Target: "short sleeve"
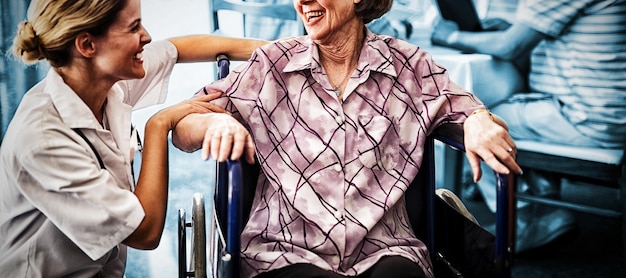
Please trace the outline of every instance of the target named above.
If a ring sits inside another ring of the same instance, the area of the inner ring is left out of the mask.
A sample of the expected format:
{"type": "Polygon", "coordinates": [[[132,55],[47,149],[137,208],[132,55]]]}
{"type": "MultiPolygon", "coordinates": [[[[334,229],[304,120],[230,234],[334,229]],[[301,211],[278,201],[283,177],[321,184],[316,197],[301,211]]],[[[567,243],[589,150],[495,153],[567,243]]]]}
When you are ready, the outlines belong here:
{"type": "Polygon", "coordinates": [[[143,53],[144,67],[146,73],[145,77],[141,79],[120,81],[118,83],[125,93],[124,102],[132,106],[134,110],[162,103],[166,100],[170,76],[178,58],[178,53],[176,48],[170,41],[164,40],[153,42],[146,45],[143,53]]]}
{"type": "Polygon", "coordinates": [[[81,146],[68,139],[57,138],[47,142],[40,147],[29,152],[24,152],[20,160],[19,182],[20,190],[24,195],[39,210],[61,231],[92,259],[97,260],[129,236],[143,220],[145,214],[139,201],[131,191],[119,187],[113,176],[98,166],[94,167],[97,162],[83,150],[81,146]]]}

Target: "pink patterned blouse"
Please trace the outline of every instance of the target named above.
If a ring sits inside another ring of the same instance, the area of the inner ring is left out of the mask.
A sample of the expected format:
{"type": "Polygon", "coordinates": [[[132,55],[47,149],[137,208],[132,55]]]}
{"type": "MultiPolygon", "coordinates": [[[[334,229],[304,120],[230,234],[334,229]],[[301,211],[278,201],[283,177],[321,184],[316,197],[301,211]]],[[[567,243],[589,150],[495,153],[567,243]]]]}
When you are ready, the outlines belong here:
{"type": "Polygon", "coordinates": [[[408,258],[420,265],[428,276],[432,276],[431,262],[425,245],[415,237],[408,220],[403,194],[418,171],[422,160],[422,148],[427,135],[442,123],[462,123],[468,113],[483,106],[475,96],[450,81],[445,69],[433,61],[428,53],[416,46],[391,37],[377,35],[368,31],[356,70],[351,74],[342,102],[338,99],[320,62],[317,46],[306,36],[273,43],[256,50],[247,64],[239,66],[226,78],[209,85],[197,93],[202,94],[215,89],[225,91],[224,97],[214,101],[232,112],[250,130],[256,145],[256,155],[262,167],[250,216],[241,237],[242,266],[244,278],[297,263],[308,263],[344,275],[356,275],[362,273],[385,255],[398,255],[408,258]]]}

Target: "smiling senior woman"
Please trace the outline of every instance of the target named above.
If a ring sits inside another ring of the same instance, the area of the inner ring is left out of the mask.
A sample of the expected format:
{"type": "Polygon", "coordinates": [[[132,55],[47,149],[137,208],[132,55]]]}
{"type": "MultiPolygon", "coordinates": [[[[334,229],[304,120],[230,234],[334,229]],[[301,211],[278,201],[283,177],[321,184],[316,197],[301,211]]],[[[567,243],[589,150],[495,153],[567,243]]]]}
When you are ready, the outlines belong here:
{"type": "Polygon", "coordinates": [[[242,233],[242,264],[244,277],[432,277],[432,265],[425,246],[414,234],[408,222],[403,194],[419,170],[425,137],[438,127],[464,130],[468,158],[477,178],[480,174],[478,164],[481,157],[499,173],[520,172],[514,156],[514,144],[504,127],[496,123],[475,96],[450,81],[445,69],[433,61],[428,53],[416,46],[392,37],[373,34],[364,25],[387,12],[393,0],[294,0],[294,5],[305,25],[308,35],[279,41],[257,49],[247,64],[240,66],[224,79],[209,85],[196,94],[202,95],[221,90],[225,95],[211,102],[232,111],[232,115],[216,113],[192,114],[182,119],[174,130],[174,142],[179,148],[190,151],[202,148],[202,154],[223,161],[229,156],[234,159],[244,156],[249,162],[254,161],[254,150],[262,170],[258,181],[249,219],[242,233]]]}

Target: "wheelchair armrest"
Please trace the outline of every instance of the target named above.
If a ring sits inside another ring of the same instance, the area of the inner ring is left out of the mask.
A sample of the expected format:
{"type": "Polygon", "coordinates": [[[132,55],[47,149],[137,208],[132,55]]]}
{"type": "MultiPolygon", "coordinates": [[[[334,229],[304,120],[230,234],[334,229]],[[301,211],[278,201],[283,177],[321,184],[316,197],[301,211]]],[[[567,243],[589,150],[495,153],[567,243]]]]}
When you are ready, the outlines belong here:
{"type": "Polygon", "coordinates": [[[444,143],[461,151],[465,151],[464,144],[464,133],[462,124],[446,124],[443,126],[441,126],[436,129],[431,136],[435,139],[444,143]]]}
{"type": "MultiPolygon", "coordinates": [[[[496,217],[496,267],[501,270],[510,268],[514,254],[516,229],[515,212],[515,191],[514,174],[507,175],[496,173],[497,202],[496,217]]],[[[435,139],[464,152],[465,150],[463,143],[462,133],[447,132],[447,133],[439,132],[432,135],[435,139]]],[[[509,273],[506,271],[497,271],[500,273],[509,273]]]]}

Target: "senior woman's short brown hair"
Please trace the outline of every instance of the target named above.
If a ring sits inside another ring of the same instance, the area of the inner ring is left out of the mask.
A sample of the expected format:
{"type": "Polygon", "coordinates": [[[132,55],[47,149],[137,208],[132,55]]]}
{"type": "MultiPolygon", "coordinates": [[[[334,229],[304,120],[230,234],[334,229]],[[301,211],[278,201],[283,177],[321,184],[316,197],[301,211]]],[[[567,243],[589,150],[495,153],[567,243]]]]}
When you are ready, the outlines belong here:
{"type": "Polygon", "coordinates": [[[357,17],[362,19],[364,22],[366,24],[380,17],[386,13],[391,9],[394,0],[361,0],[355,7],[357,17]]]}

